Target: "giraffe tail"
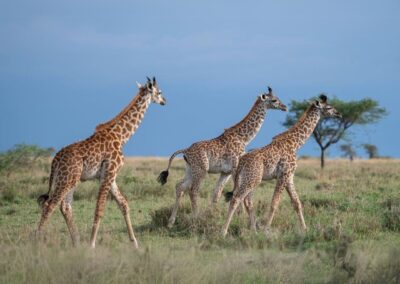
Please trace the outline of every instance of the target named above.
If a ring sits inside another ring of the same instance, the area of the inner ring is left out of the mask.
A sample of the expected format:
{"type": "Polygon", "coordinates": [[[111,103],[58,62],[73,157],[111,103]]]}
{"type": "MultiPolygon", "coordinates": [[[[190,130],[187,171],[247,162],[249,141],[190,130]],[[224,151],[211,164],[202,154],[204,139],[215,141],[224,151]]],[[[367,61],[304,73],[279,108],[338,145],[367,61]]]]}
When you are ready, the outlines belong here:
{"type": "Polygon", "coordinates": [[[164,185],[167,181],[169,174],[169,169],[171,165],[173,160],[177,155],[185,152],[187,150],[185,149],[181,150],[179,150],[172,154],[169,160],[169,162],[168,166],[166,170],[161,172],[157,179],[158,182],[162,185],[164,185]]]}
{"type": "Polygon", "coordinates": [[[41,195],[37,198],[37,202],[40,207],[42,207],[49,198],[51,189],[52,189],[53,185],[53,181],[56,169],[58,162],[57,164],[56,156],[53,160],[52,164],[51,171],[49,179],[49,189],[47,193],[41,195]]]}
{"type": "Polygon", "coordinates": [[[235,173],[235,175],[233,179],[234,183],[234,187],[232,191],[224,193],[225,200],[226,202],[230,202],[232,199],[237,186],[239,185],[239,174],[242,168],[242,163],[241,165],[240,161],[237,169],[235,173]]]}
{"type": "Polygon", "coordinates": [[[49,199],[49,194],[45,193],[47,194],[44,194],[40,195],[37,199],[37,201],[40,207],[43,207],[44,203],[49,199]]]}
{"type": "Polygon", "coordinates": [[[224,194],[225,200],[226,202],[230,202],[232,200],[233,196],[233,191],[229,191],[231,192],[225,192],[224,194]]]}

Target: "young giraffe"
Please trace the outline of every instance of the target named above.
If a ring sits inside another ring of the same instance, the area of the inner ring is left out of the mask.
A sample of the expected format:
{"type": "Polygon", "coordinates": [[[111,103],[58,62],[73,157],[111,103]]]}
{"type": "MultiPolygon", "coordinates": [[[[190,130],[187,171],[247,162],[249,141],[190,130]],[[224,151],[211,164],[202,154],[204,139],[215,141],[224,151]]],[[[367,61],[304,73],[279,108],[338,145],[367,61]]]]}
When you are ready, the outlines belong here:
{"type": "Polygon", "coordinates": [[[284,189],[288,192],[295,210],[299,218],[302,230],[306,230],[301,203],[295,189],[293,179],[295,170],[297,166],[296,157],[297,150],[304,144],[313,132],[321,116],[339,117],[341,116],[332,106],[327,103],[327,96],[321,95],[319,100],[315,100],[292,128],[273,138],[271,144],[259,149],[250,152],[241,157],[234,179],[234,190],[225,194],[227,201],[231,200],[229,208],[227,220],[223,228],[223,235],[225,236],[234,213],[240,202],[244,201],[245,208],[249,216],[249,221],[251,229],[256,230],[256,225],[254,217],[252,195],[255,188],[259,185],[262,180],[268,180],[277,178],[277,182],[266,223],[266,232],[268,232],[280,200],[281,193],[284,189]]]}
{"type": "Polygon", "coordinates": [[[167,170],[162,172],[158,179],[161,184],[166,184],[170,166],[175,156],[182,153],[186,162],[186,173],[184,179],[179,182],[176,186],[176,201],[171,215],[169,220],[168,227],[172,227],[175,221],[177,212],[181,198],[184,194],[185,190],[189,189],[189,192],[193,213],[197,215],[197,197],[201,183],[207,173],[221,173],[215,189],[213,195],[212,205],[218,201],[224,186],[237,166],[240,156],[244,154],[245,148],[256,135],[260,129],[266,115],[266,109],[278,109],[286,111],[286,107],[277,97],[272,94],[272,89],[268,87],[269,93],[258,96],[256,101],[250,111],[243,120],[230,128],[225,130],[223,134],[216,138],[195,143],[188,148],[176,151],[170,158],[167,170]]]}
{"type": "Polygon", "coordinates": [[[137,249],[138,244],[133,231],[129,213],[129,208],[127,200],[121,193],[116,183],[116,176],[123,163],[122,148],[139,126],[149,105],[153,102],[158,104],[165,105],[166,101],[161,92],[154,77],[152,81],[148,78],[146,85],[142,86],[138,83],[139,92],[128,106],[113,119],[97,126],[94,134],[85,140],[74,143],[60,150],[55,156],[52,162],[48,193],[40,196],[37,200],[42,207],[42,215],[36,232],[39,236],[46,222],[54,211],[56,206],[61,202],[60,208],[68,227],[72,239],[73,245],[77,245],[79,238],[76,226],[73,221],[71,204],[73,199],[73,194],[79,182],[94,179],[100,179],[100,186],[95,213],[90,243],[94,249],[100,221],[103,215],[107,196],[110,191],[118,204],[125,219],[130,239],[137,249]]]}

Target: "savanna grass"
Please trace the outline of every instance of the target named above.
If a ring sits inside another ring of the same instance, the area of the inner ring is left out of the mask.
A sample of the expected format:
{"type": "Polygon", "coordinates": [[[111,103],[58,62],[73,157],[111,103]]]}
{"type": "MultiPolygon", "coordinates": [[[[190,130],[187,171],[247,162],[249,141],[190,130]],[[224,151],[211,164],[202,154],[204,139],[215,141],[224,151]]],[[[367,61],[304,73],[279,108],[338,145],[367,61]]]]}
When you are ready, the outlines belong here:
{"type": "MultiPolygon", "coordinates": [[[[265,235],[261,228],[257,233],[249,230],[246,212],[235,214],[227,238],[222,238],[220,233],[226,217],[227,205],[221,200],[215,210],[208,209],[211,195],[218,177],[211,174],[203,184],[200,196],[200,213],[196,218],[192,215],[189,198],[185,196],[173,228],[167,230],[166,226],[175,198],[175,184],[184,174],[184,162],[178,159],[171,170],[168,183],[162,187],[155,179],[168,162],[164,159],[128,158],[116,181],[129,202],[134,229],[141,246],[140,251],[134,251],[129,241],[122,215],[114,201],[110,197],[100,228],[97,248],[93,250],[87,249],[98,190],[99,182],[87,182],[78,186],[73,205],[74,215],[81,237],[81,247],[72,248],[65,222],[58,210],[52,217],[43,241],[38,244],[32,236],[41,213],[34,199],[48,190],[48,166],[41,165],[31,170],[18,170],[0,177],[0,279],[0,283],[145,283],[149,282],[164,283],[204,282],[209,283],[305,283],[325,282],[332,283],[352,282],[359,283],[400,283],[400,236],[400,162],[396,160],[380,160],[360,161],[330,160],[322,173],[319,168],[318,161],[313,159],[301,160],[295,177],[295,185],[303,204],[308,231],[304,235],[299,230],[298,221],[288,197],[284,194],[269,234],[265,235]]],[[[255,210],[258,223],[262,229],[265,214],[268,210],[275,182],[265,182],[255,191],[255,210]]],[[[233,182],[229,182],[224,190],[231,190],[233,182]]]]}

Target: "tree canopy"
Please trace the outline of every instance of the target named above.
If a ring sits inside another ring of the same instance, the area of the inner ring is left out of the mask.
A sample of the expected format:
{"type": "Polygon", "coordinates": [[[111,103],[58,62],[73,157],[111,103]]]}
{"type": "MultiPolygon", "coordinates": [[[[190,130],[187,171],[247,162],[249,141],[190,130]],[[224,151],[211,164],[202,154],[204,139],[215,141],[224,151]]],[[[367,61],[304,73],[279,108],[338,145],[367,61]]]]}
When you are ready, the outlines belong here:
{"type": "Polygon", "coordinates": [[[347,157],[351,160],[349,161],[353,161],[355,156],[356,156],[356,152],[351,144],[342,144],[341,146],[340,144],[340,149],[342,152],[344,157],[347,157]]]}
{"type": "MultiPolygon", "coordinates": [[[[342,114],[341,118],[324,117],[320,119],[313,133],[314,138],[321,150],[321,167],[324,168],[324,155],[327,148],[343,139],[347,133],[349,128],[354,125],[365,125],[375,123],[387,114],[385,108],[381,107],[377,101],[369,98],[365,98],[360,100],[346,101],[334,97],[328,100],[329,104],[336,108],[336,110],[342,114]]],[[[290,104],[290,110],[283,125],[289,128],[294,125],[310,104],[309,100],[300,101],[292,100],[290,104]]]]}
{"type": "Polygon", "coordinates": [[[378,151],[378,150],[377,146],[376,146],[372,144],[363,144],[362,146],[367,153],[369,158],[371,159],[376,158],[379,156],[378,151]]]}

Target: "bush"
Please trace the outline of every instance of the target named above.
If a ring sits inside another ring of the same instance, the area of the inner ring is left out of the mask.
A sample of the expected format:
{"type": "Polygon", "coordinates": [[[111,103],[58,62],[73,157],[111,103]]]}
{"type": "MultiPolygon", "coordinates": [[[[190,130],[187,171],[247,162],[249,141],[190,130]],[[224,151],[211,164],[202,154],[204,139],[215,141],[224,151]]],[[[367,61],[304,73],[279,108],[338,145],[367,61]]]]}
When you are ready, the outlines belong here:
{"type": "Polygon", "coordinates": [[[17,169],[30,169],[38,166],[43,167],[49,164],[44,161],[47,157],[48,159],[54,151],[54,148],[42,148],[38,146],[34,145],[21,144],[17,144],[11,149],[5,152],[0,154],[0,173],[4,172],[8,175],[13,171],[17,169]]]}
{"type": "Polygon", "coordinates": [[[387,201],[383,203],[384,212],[383,213],[383,227],[387,229],[388,230],[398,232],[400,231],[400,199],[394,199],[392,198],[387,200],[387,201]]]}

